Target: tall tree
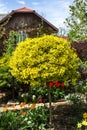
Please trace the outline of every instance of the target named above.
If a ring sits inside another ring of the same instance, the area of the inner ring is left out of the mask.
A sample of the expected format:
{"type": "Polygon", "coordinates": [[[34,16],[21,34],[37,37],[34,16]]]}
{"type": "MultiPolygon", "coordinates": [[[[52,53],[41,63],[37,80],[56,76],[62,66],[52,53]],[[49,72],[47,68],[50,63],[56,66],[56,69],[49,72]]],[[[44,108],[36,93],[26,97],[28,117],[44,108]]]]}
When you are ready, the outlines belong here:
{"type": "Polygon", "coordinates": [[[74,0],[72,5],[68,8],[70,8],[70,17],[66,19],[67,26],[69,27],[69,35],[68,33],[70,41],[78,41],[76,42],[80,41],[84,41],[87,40],[87,0],[74,0]]]}

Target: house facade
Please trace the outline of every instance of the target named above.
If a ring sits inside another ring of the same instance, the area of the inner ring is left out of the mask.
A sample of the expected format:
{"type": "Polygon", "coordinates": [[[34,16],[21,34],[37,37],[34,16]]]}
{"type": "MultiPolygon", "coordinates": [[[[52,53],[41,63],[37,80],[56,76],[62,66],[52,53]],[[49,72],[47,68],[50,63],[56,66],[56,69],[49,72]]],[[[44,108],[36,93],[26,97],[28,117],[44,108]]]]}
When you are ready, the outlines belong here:
{"type": "MultiPolygon", "coordinates": [[[[5,30],[5,32],[3,36],[0,40],[0,49],[1,47],[0,53],[4,50],[2,49],[3,47],[2,43],[3,39],[8,38],[9,32],[12,30],[17,31],[22,38],[31,37],[35,37],[39,36],[43,34],[48,34],[48,35],[56,33],[55,34],[59,33],[58,32],[58,28],[57,28],[52,24],[40,15],[34,10],[33,10],[25,7],[21,8],[14,10],[10,13],[1,19],[0,20],[0,31],[2,34],[2,28],[6,29],[5,30]]],[[[19,42],[21,38],[19,36],[19,42]]]]}

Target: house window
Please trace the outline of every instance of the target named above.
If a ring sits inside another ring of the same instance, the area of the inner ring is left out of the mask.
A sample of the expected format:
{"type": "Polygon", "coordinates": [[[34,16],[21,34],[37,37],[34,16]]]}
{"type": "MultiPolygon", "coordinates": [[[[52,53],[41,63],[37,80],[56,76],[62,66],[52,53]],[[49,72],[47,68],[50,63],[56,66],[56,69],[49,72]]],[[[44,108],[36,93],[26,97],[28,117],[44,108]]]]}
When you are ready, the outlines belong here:
{"type": "Polygon", "coordinates": [[[26,32],[27,31],[19,31],[18,36],[18,42],[24,41],[28,36],[26,32]]]}

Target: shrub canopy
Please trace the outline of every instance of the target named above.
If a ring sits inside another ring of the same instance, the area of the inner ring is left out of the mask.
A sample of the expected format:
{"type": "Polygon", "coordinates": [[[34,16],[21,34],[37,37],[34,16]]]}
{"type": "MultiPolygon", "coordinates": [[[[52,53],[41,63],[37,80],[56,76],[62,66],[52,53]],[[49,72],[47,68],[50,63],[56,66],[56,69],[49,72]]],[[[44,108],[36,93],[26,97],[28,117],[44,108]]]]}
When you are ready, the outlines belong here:
{"type": "Polygon", "coordinates": [[[66,40],[62,38],[57,38],[59,37],[50,35],[52,36],[44,35],[46,36],[38,37],[40,38],[27,39],[19,44],[13,54],[10,60],[10,66],[12,75],[18,79],[20,81],[29,84],[29,83],[36,84],[36,83],[54,81],[59,81],[64,82],[62,81],[67,81],[70,79],[71,79],[73,83],[74,83],[78,75],[77,72],[78,65],[79,63],[79,59],[73,49],[71,49],[70,43],[66,40]]]}
{"type": "Polygon", "coordinates": [[[11,75],[9,71],[9,66],[8,65],[10,57],[7,55],[0,57],[0,88],[3,87],[11,87],[12,76],[11,75]]]}

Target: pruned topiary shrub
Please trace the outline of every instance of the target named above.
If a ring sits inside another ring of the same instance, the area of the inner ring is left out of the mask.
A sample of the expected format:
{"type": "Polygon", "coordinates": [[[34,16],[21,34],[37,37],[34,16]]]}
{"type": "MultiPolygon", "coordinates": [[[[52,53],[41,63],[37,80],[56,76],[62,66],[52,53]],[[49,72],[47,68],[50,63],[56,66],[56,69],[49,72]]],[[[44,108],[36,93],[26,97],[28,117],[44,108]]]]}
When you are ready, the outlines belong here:
{"type": "Polygon", "coordinates": [[[66,40],[62,38],[58,38],[57,36],[50,36],[46,35],[39,38],[27,39],[19,44],[15,51],[14,51],[10,61],[11,74],[15,77],[21,82],[23,82],[27,84],[32,83],[30,84],[45,83],[51,81],[59,81],[64,82],[70,80],[68,79],[72,79],[73,84],[78,76],[77,68],[78,70],[79,59],[76,54],[74,50],[75,49],[71,49],[70,43],[66,40]]]}

